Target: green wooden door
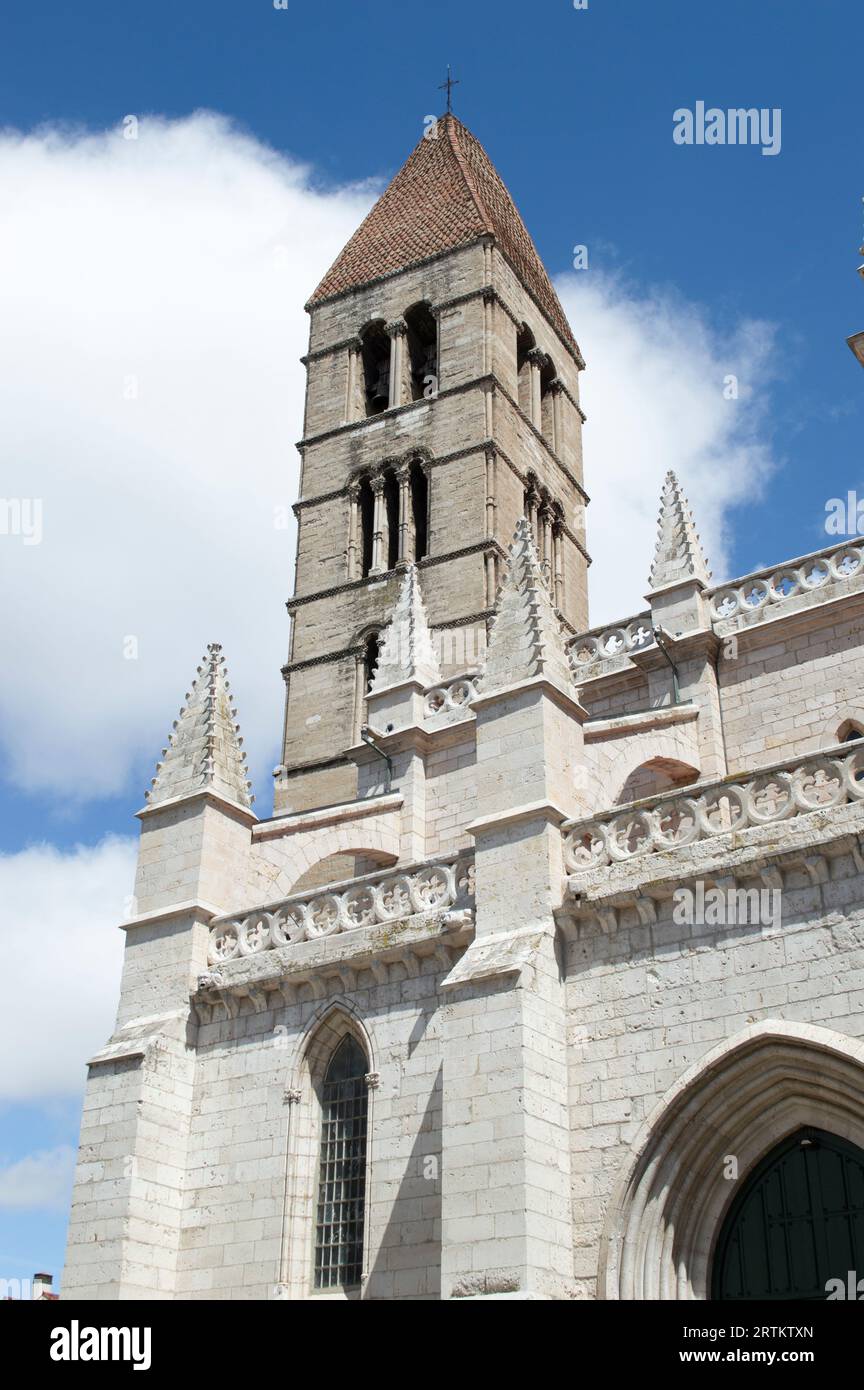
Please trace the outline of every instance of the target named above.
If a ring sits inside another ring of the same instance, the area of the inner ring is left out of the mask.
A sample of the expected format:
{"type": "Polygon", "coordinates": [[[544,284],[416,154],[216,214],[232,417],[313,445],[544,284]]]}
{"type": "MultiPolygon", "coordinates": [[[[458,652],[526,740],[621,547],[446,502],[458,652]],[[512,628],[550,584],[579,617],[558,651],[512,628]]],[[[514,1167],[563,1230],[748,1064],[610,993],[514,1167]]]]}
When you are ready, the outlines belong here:
{"type": "Polygon", "coordinates": [[[864,1151],[835,1136],[817,1129],[801,1130],[771,1151],[745,1180],[724,1221],[714,1261],[712,1298],[740,1300],[826,1299],[826,1281],[837,1277],[846,1282],[848,1271],[856,1271],[859,1278],[864,1278],[864,1151]]]}

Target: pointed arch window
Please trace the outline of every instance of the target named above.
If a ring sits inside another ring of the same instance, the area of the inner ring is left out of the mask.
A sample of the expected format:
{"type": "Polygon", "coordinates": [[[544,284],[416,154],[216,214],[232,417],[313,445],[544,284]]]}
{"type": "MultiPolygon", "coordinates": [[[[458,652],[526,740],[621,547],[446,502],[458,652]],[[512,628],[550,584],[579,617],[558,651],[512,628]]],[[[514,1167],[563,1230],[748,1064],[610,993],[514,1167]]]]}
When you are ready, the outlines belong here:
{"type": "Polygon", "coordinates": [[[316,1289],[348,1288],[359,1285],[362,1279],[365,1220],[368,1107],[368,1061],[362,1048],[352,1034],[346,1034],[337,1045],[330,1059],[321,1089],[322,1114],[316,1209],[315,1269],[314,1280],[316,1289]]]}

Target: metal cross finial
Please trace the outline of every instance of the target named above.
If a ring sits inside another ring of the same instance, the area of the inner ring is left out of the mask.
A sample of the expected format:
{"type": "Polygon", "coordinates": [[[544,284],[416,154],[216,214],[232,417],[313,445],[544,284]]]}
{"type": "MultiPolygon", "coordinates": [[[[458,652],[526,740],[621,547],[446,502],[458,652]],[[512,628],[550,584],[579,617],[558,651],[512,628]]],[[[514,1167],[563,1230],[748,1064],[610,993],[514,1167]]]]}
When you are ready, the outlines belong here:
{"type": "Polygon", "coordinates": [[[459,84],[459,80],[451,78],[451,68],[448,63],[447,72],[447,81],[439,86],[439,90],[447,90],[447,112],[449,115],[452,111],[452,87],[459,84]]]}

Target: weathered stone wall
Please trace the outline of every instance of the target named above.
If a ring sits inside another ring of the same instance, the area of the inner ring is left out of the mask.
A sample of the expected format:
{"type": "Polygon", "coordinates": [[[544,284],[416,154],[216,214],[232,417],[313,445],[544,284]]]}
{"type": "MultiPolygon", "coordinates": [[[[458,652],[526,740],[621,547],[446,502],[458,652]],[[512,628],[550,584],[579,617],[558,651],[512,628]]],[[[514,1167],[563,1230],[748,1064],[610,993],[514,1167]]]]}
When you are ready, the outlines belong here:
{"type": "MultiPolygon", "coordinates": [[[[269,1298],[283,1275],[292,1295],[308,1296],[311,1285],[311,1254],[300,1227],[311,1227],[314,1214],[317,1142],[310,1145],[312,1164],[301,1164],[291,1155],[296,1185],[289,1182],[287,1213],[285,1201],[289,1118],[295,1137],[315,1128],[316,1097],[302,1064],[302,1051],[314,1038],[315,1021],[323,1017],[333,998],[318,999],[310,997],[283,1009],[243,1013],[237,1019],[200,1026],[177,1292],[187,1297],[269,1298]],[[285,1090],[296,1086],[302,1094],[296,1104],[285,1104],[285,1090]]],[[[378,984],[370,971],[360,972],[347,1004],[360,1018],[373,1047],[370,1065],[381,1079],[369,1098],[375,1115],[370,1141],[371,1186],[368,1195],[368,1298],[436,1298],[440,1296],[441,1004],[437,992],[442,966],[424,961],[413,977],[394,964],[389,982],[378,984]]]]}
{"type": "MultiPolygon", "coordinates": [[[[816,884],[805,868],[784,868],[781,925],[676,925],[671,896],[657,904],[657,922],[641,922],[636,908],[623,908],[605,924],[588,915],[568,933],[567,965],[575,1262],[576,1283],[583,1296],[595,1296],[600,1244],[614,1187],[632,1154],[637,1134],[676,1082],[715,1047],[758,1021],[779,1020],[818,1025],[858,1039],[864,1030],[864,878],[849,854],[829,859],[830,878],[816,884]]],[[[764,889],[765,883],[757,876],[739,881],[740,887],[764,889]]],[[[683,850],[680,885],[692,888],[683,850]]]]}
{"type": "Polygon", "coordinates": [[[864,658],[864,597],[853,593],[844,602],[809,608],[798,614],[753,626],[736,637],[737,656],[721,656],[719,670],[723,720],[730,766],[753,768],[836,743],[839,728],[848,719],[864,721],[860,675],[864,658]]]}

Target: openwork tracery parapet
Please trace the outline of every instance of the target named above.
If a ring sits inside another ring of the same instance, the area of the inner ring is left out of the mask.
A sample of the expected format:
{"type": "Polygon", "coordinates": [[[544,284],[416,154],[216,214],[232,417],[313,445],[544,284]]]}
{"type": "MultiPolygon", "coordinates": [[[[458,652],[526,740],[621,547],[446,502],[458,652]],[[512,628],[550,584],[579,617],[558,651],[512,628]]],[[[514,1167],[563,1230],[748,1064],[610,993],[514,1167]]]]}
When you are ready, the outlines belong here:
{"type": "Polygon", "coordinates": [[[241,914],[220,917],[211,924],[208,959],[212,967],[234,959],[379,924],[389,924],[409,918],[469,905],[473,895],[473,857],[462,855],[376,876],[366,876],[321,891],[300,895],[241,914]]]}
{"type": "Polygon", "coordinates": [[[652,854],[674,851],[721,834],[788,820],[864,800],[864,741],[856,744],[844,744],[765,769],[756,774],[636,802],[621,810],[612,810],[599,817],[567,823],[563,828],[566,870],[573,875],[587,874],[596,868],[652,854]]]}

